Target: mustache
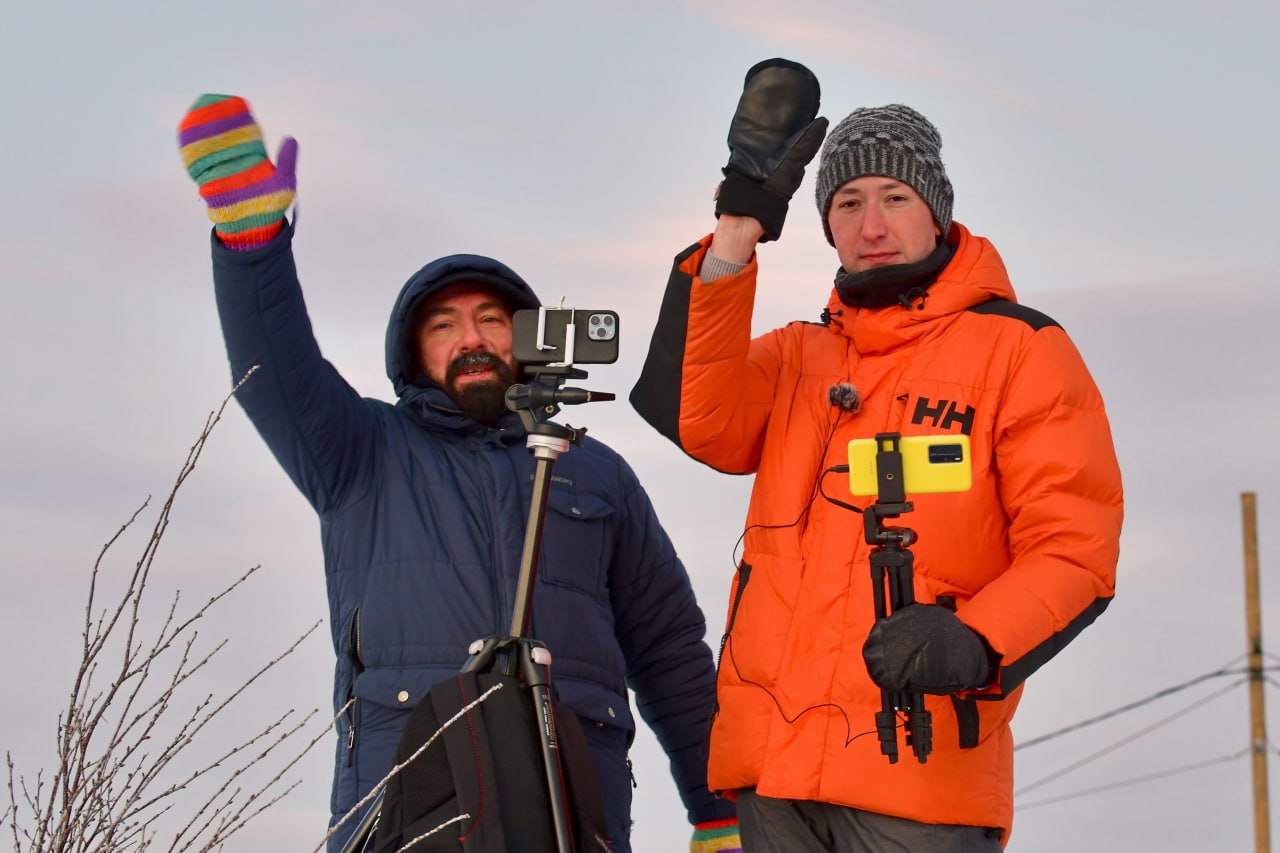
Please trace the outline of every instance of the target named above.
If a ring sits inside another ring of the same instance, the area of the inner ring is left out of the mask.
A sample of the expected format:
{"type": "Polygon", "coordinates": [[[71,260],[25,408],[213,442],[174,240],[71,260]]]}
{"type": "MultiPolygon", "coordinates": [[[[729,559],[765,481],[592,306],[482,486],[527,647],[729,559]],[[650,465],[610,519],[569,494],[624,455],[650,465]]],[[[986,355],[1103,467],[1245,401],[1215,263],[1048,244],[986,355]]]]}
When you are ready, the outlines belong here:
{"type": "Polygon", "coordinates": [[[494,354],[483,351],[474,351],[463,355],[451,362],[446,372],[446,382],[452,384],[458,375],[462,372],[477,368],[490,368],[503,380],[508,380],[512,373],[511,368],[494,354]]]}

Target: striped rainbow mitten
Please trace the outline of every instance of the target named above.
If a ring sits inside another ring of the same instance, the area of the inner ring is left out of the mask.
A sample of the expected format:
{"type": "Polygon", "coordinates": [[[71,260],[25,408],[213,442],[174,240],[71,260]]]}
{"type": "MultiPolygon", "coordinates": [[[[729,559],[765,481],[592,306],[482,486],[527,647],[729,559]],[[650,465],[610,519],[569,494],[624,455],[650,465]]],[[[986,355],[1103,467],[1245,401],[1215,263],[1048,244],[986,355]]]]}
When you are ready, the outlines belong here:
{"type": "Polygon", "coordinates": [[[279,148],[276,167],[267,157],[260,129],[243,98],[206,93],[196,101],[181,122],[178,133],[180,153],[189,174],[197,183],[221,242],[230,249],[248,251],[262,247],[273,239],[283,227],[285,211],[293,201],[296,188],[295,171],[297,144],[292,137],[284,137],[279,148]]]}
{"type": "Polygon", "coordinates": [[[743,853],[738,828],[738,821],[732,818],[696,824],[690,846],[691,853],[743,853]]]}

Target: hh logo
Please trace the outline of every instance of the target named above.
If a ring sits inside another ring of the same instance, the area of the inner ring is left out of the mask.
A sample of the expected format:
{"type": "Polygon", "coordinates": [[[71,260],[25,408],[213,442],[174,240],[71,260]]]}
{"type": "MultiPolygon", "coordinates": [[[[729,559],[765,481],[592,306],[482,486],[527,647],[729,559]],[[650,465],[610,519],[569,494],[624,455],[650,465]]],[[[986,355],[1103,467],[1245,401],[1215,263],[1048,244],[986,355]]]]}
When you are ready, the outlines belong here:
{"type": "Polygon", "coordinates": [[[966,406],[963,411],[958,411],[955,401],[939,400],[935,405],[927,398],[920,397],[917,402],[912,418],[913,424],[923,424],[928,418],[934,426],[946,430],[952,429],[955,424],[959,424],[961,433],[970,436],[973,426],[973,421],[976,413],[973,406],[966,406]]]}

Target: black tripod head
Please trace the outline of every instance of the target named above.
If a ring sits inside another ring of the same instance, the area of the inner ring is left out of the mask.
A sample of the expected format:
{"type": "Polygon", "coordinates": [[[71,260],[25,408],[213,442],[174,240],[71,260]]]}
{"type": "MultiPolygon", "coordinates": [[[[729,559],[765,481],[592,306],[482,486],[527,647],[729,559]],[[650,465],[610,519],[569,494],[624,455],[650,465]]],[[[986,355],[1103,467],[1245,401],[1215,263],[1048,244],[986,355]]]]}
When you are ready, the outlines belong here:
{"type": "Polygon", "coordinates": [[[551,419],[559,412],[561,406],[613,400],[617,397],[613,393],[589,391],[585,389],[561,386],[569,379],[586,379],[587,371],[568,365],[538,365],[525,368],[530,380],[527,384],[512,385],[506,392],[505,403],[508,409],[517,413],[530,435],[552,435],[578,443],[587,430],[552,423],[551,419]]]}

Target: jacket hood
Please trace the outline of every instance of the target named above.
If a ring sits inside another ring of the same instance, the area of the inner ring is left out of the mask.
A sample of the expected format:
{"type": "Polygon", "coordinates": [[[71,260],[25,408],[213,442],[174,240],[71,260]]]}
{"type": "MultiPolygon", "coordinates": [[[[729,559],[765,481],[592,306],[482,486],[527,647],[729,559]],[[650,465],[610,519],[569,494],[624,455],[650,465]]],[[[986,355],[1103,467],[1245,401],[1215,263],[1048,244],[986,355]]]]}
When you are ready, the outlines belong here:
{"type": "Polygon", "coordinates": [[[908,307],[897,305],[879,309],[851,308],[842,302],[837,291],[832,290],[827,306],[834,330],[852,339],[860,353],[869,354],[889,351],[937,328],[935,321],[993,299],[1017,300],[1003,262],[994,246],[987,239],[973,235],[961,224],[953,222],[946,241],[955,248],[953,256],[930,287],[908,307]]]}
{"type": "Polygon", "coordinates": [[[512,311],[539,307],[540,301],[529,285],[506,265],[492,258],[469,254],[455,254],[432,261],[413,274],[405,284],[395,302],[389,321],[386,336],[386,371],[398,398],[403,399],[412,387],[439,387],[414,367],[415,358],[411,349],[413,330],[409,328],[419,302],[448,286],[465,282],[487,285],[506,300],[512,311]]]}

